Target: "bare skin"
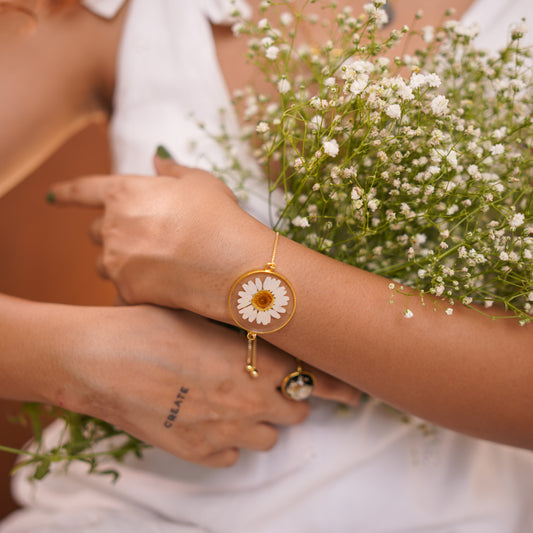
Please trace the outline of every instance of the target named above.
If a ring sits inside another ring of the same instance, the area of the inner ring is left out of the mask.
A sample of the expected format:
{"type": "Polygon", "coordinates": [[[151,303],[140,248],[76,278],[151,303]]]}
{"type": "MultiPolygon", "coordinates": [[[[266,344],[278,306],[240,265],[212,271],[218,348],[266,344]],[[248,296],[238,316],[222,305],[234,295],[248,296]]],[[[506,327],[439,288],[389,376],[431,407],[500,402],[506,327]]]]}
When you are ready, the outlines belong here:
{"type": "MultiPolygon", "coordinates": [[[[0,18],[0,71],[11,73],[4,77],[0,92],[1,112],[3,127],[0,133],[0,196],[15,185],[74,133],[91,122],[106,120],[112,112],[112,99],[115,81],[115,65],[120,38],[127,12],[127,4],[113,20],[101,19],[79,5],[51,15],[42,5],[37,13],[37,23],[32,24],[25,15],[3,12],[0,18]]],[[[245,57],[247,43],[244,38],[235,38],[229,26],[214,26],[213,30],[220,64],[229,89],[241,88],[254,77],[254,69],[245,61],[235,61],[235,57],[245,57]]],[[[437,24],[449,4],[424,0],[407,0],[401,2],[401,7],[394,2],[395,16],[391,28],[411,24],[415,13],[422,8],[425,14],[424,24],[437,24]]],[[[366,0],[339,0],[338,5],[352,7],[356,14],[366,0]]],[[[466,11],[472,0],[455,0],[454,4],[458,18],[466,11]]],[[[322,39],[319,26],[304,32],[310,41],[322,39]]],[[[324,13],[317,4],[308,7],[324,18],[324,13]]],[[[257,18],[258,1],[250,2],[257,18]]]]}
{"type": "MultiPolygon", "coordinates": [[[[266,343],[258,347],[264,369],[260,380],[251,380],[243,369],[243,336],[185,311],[175,312],[151,306],[136,306],[116,308],[82,307],[36,303],[0,296],[0,371],[2,396],[9,399],[45,402],[88,414],[108,421],[143,440],[187,460],[213,467],[229,466],[239,458],[239,449],[268,450],[277,442],[279,427],[303,422],[309,411],[309,404],[289,401],[276,391],[284,376],[294,370],[294,360],[266,343]]],[[[317,395],[354,403],[358,393],[346,386],[340,386],[335,379],[317,372],[317,395]]]]}
{"type": "MultiPolygon", "coordinates": [[[[266,364],[261,382],[253,383],[241,367],[245,355],[241,335],[186,312],[178,312],[146,306],[107,308],[89,308],[41,304],[0,295],[0,389],[5,399],[42,401],[102,418],[146,441],[185,459],[210,466],[229,466],[237,460],[240,448],[265,451],[274,445],[278,436],[277,426],[300,423],[308,413],[308,405],[285,400],[276,389],[284,376],[295,368],[293,358],[264,343],[259,349],[266,364]],[[182,402],[178,418],[170,420],[169,415],[175,416],[176,401],[182,402]],[[187,390],[186,399],[175,399],[183,388],[187,390]]],[[[3,126],[0,136],[0,194],[14,186],[67,138],[90,122],[105,120],[111,112],[116,53],[126,9],[111,21],[102,20],[80,6],[50,15],[41,4],[36,21],[18,12],[4,12],[0,18],[0,70],[7,73],[0,88],[0,114],[3,126]]],[[[360,393],[327,375],[318,374],[321,378],[315,394],[333,400],[355,404],[360,393]]]]}
{"type": "MultiPolygon", "coordinates": [[[[480,387],[469,388],[481,364],[499,357],[476,352],[467,368],[453,365],[459,354],[470,355],[473,342],[469,333],[478,318],[461,321],[459,336],[471,341],[451,360],[447,355],[451,345],[445,339],[434,340],[440,326],[432,316],[408,327],[423,329],[417,348],[411,345],[416,335],[404,327],[390,309],[373,306],[385,291],[384,281],[313,255],[290,242],[283,241],[280,246],[286,276],[299,279],[300,307],[307,309],[311,320],[296,317],[288,327],[268,339],[312,363],[396,405],[459,430],[522,446],[531,446],[531,436],[521,429],[527,425],[528,390],[503,388],[497,379],[504,374],[503,362],[485,367],[493,395],[488,402],[480,397],[480,387]],[[339,282],[337,289],[353,284],[357,289],[348,300],[331,307],[331,286],[316,285],[315,275],[325,267],[339,282]],[[351,313],[352,322],[346,323],[346,312],[356,302],[366,313],[351,313]],[[508,401],[516,410],[505,410],[501,399],[515,397],[521,401],[508,401]],[[331,335],[321,337],[326,316],[331,335]],[[437,356],[428,361],[425,355],[436,350],[437,356]],[[390,328],[390,335],[383,336],[383,327],[390,328]],[[450,387],[450,377],[460,376],[450,387]]],[[[202,446],[198,445],[198,432],[191,431],[192,441],[167,440],[162,424],[178,388],[166,387],[165,398],[144,397],[149,406],[138,424],[133,420],[137,399],[112,371],[118,347],[111,331],[106,337],[110,345],[101,344],[103,369],[110,363],[111,374],[95,373],[87,358],[94,353],[94,338],[85,338],[87,344],[79,343],[79,329],[71,336],[69,317],[80,325],[79,311],[83,316],[84,331],[93,332],[103,326],[121,328],[135,339],[130,322],[133,313],[150,316],[159,312],[162,320],[189,326],[195,316],[150,308],[74,310],[0,298],[0,308],[3,319],[1,388],[8,398],[45,400],[109,419],[125,429],[181,457],[215,467],[234,463],[239,445],[261,450],[270,447],[277,436],[272,424],[284,423],[267,413],[258,399],[247,441],[236,440],[242,426],[233,420],[232,431],[216,429],[202,446]],[[76,343],[76,358],[59,348],[76,343]],[[31,337],[26,336],[28,323],[41,325],[31,337]],[[35,341],[20,355],[21,338],[35,341]],[[149,413],[161,424],[161,432],[154,431],[149,413]],[[97,393],[107,400],[93,405],[89,400],[97,393]],[[121,392],[112,399],[104,394],[112,388],[121,392]],[[49,388],[53,378],[63,386],[49,388]],[[35,344],[43,347],[43,352],[33,353],[35,344]],[[228,437],[221,443],[223,431],[228,437]]],[[[0,87],[0,97],[3,126],[0,136],[0,194],[16,184],[73,133],[93,121],[105,120],[111,111],[116,54],[126,10],[111,21],[101,20],[79,6],[53,16],[40,12],[37,26],[25,26],[19,15],[4,16],[0,22],[0,70],[10,73],[0,87]]],[[[107,243],[108,256],[133,267],[115,272],[108,264],[104,268],[130,302],[149,301],[187,308],[226,322],[219,293],[212,301],[190,301],[190,292],[177,281],[171,302],[159,300],[160,290],[148,283],[134,283],[137,258],[125,257],[118,243],[107,243]]],[[[239,252],[226,264],[228,282],[248,268],[263,264],[273,241],[273,233],[240,212],[229,210],[236,216],[220,234],[239,252]],[[243,222],[243,233],[235,232],[232,223],[237,219],[243,222]],[[245,236],[252,249],[235,248],[245,236]]],[[[245,44],[234,39],[227,28],[214,28],[219,56],[229,87],[242,86],[251,73],[232,60],[245,44]]],[[[65,202],[106,205],[108,214],[116,212],[116,219],[108,225],[123,228],[129,207],[143,210],[142,203],[135,205],[136,192],[111,209],[108,190],[95,200],[87,189],[78,195],[68,188],[57,196],[65,202]]],[[[531,371],[523,354],[532,341],[530,331],[518,334],[503,324],[488,333],[506,330],[498,343],[511,338],[522,383],[531,371]]],[[[323,378],[323,396],[354,403],[356,392],[323,378]]],[[[276,376],[267,388],[256,388],[264,402],[276,393],[270,385],[279,383],[287,364],[277,374],[270,359],[261,355],[261,365],[267,376],[276,376]]],[[[157,369],[154,359],[171,357],[163,346],[160,351],[137,359],[135,377],[157,369]]],[[[284,402],[285,423],[296,423],[304,417],[307,406],[284,402]]],[[[198,338],[184,334],[188,344],[181,356],[191,357],[200,350],[198,338]]],[[[199,374],[206,382],[187,381],[186,389],[210,392],[208,374],[199,374]]],[[[227,333],[218,343],[219,351],[234,355],[234,338],[227,333]]],[[[395,24],[409,23],[413,18],[403,4],[395,24]]],[[[208,180],[211,193],[234,200],[208,180]]],[[[220,329],[211,323],[203,323],[202,332],[212,328],[216,338],[220,329]]],[[[209,419],[192,416],[183,423],[206,423],[209,419]]],[[[194,275],[181,265],[181,273],[194,284],[194,275]]],[[[159,169],[164,173],[183,175],[184,170],[159,169]]],[[[126,185],[109,182],[111,189],[127,190],[126,185]]],[[[180,184],[182,198],[193,194],[180,184]]],[[[428,15],[428,23],[435,22],[440,13],[428,15]]],[[[181,234],[176,245],[187,242],[187,235],[181,234]]],[[[461,0],[458,16],[469,3],[461,0]]],[[[204,264],[200,254],[191,264],[204,264]]],[[[123,353],[130,347],[121,342],[123,353]]]]}
{"type": "MultiPolygon", "coordinates": [[[[452,429],[482,438],[533,449],[533,394],[530,386],[533,375],[533,326],[520,327],[516,320],[491,320],[474,310],[457,305],[452,317],[429,306],[422,306],[416,297],[409,301],[415,317],[409,321],[404,318],[402,304],[390,305],[389,281],[323,256],[287,239],[280,239],[276,261],[279,271],[293,283],[298,300],[298,310],[287,327],[268,335],[268,341],[313,365],[402,409],[452,429]]],[[[176,165],[170,160],[155,159],[161,177],[155,182],[143,177],[88,177],[53,187],[59,203],[105,207],[104,219],[93,226],[93,238],[103,245],[102,268],[128,302],[151,302],[189,310],[228,323],[232,321],[226,302],[229,288],[242,273],[262,266],[269,260],[274,241],[274,232],[241,210],[231,192],[209,173],[176,165]],[[150,238],[139,238],[141,229],[136,224],[148,210],[152,213],[150,238]],[[152,258],[153,275],[138,283],[146,258],[152,258]],[[172,294],[162,292],[156,279],[165,279],[175,290],[172,294]]]]}

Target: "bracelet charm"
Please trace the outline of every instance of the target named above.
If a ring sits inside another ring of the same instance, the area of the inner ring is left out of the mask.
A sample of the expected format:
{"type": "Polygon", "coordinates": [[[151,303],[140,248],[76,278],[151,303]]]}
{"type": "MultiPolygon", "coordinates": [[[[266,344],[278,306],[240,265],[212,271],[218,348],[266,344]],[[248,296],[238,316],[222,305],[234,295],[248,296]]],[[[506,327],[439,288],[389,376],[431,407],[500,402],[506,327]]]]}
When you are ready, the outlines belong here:
{"type": "Polygon", "coordinates": [[[255,345],[257,335],[275,332],[284,327],[290,320],[294,314],[296,302],[294,291],[289,281],[283,276],[275,271],[276,267],[275,260],[279,234],[276,234],[272,258],[263,269],[255,270],[245,273],[236,280],[230,291],[228,303],[232,318],[236,324],[247,332],[248,346],[248,356],[246,368],[252,377],[257,377],[256,358],[256,349],[255,345]]]}

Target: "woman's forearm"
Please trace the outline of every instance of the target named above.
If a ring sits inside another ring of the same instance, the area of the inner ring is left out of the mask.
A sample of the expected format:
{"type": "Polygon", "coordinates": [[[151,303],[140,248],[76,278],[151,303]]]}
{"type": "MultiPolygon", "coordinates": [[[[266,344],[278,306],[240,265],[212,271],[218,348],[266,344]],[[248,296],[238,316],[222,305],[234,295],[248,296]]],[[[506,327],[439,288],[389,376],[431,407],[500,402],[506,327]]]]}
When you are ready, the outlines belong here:
{"type": "MultiPolygon", "coordinates": [[[[399,408],[437,423],[466,433],[519,446],[533,448],[533,326],[520,327],[516,319],[492,319],[456,303],[452,316],[445,313],[446,303],[436,309],[426,296],[425,306],[414,292],[407,302],[413,318],[405,318],[405,303],[399,294],[389,304],[392,294],[388,280],[323,256],[289,240],[281,238],[276,255],[277,271],[293,283],[297,301],[295,316],[283,329],[265,336],[266,340],[309,363],[399,408]]],[[[93,238],[104,245],[101,264],[107,277],[113,280],[129,303],[150,302],[185,309],[222,321],[232,322],[227,301],[232,284],[245,272],[263,267],[271,258],[275,237],[274,232],[242,211],[234,198],[216,179],[203,171],[184,168],[159,158],[155,161],[159,173],[170,177],[148,178],[119,176],[112,178],[89,177],[54,187],[58,201],[105,207],[105,214],[93,238]]]]}
{"type": "Polygon", "coordinates": [[[0,294],[0,389],[2,398],[24,401],[38,401],[52,403],[57,403],[61,377],[61,358],[71,342],[71,336],[75,330],[76,315],[70,311],[70,307],[31,302],[0,294]]]}
{"type": "MultiPolygon", "coordinates": [[[[418,294],[410,295],[407,305],[413,314],[412,318],[405,318],[406,299],[397,293],[390,304],[392,294],[388,280],[332,260],[283,238],[279,245],[277,258],[278,270],[292,282],[297,296],[297,309],[291,322],[280,331],[265,336],[267,340],[300,358],[374,395],[399,408],[459,431],[524,447],[533,447],[533,329],[531,325],[520,327],[516,319],[492,319],[457,303],[451,316],[445,313],[446,304],[441,301],[436,309],[427,295],[423,304],[418,294]]],[[[272,237],[261,242],[267,254],[272,237]]]]}

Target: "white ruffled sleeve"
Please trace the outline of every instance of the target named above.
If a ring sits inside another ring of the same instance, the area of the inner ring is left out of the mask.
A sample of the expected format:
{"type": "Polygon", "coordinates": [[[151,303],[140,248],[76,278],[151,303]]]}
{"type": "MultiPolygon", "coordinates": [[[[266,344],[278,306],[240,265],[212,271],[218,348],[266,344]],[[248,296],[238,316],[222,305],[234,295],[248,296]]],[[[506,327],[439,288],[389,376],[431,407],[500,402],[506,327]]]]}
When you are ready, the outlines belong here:
{"type": "Polygon", "coordinates": [[[113,18],[117,13],[125,2],[125,0],[83,0],[82,5],[99,16],[105,18],[113,18]]]}

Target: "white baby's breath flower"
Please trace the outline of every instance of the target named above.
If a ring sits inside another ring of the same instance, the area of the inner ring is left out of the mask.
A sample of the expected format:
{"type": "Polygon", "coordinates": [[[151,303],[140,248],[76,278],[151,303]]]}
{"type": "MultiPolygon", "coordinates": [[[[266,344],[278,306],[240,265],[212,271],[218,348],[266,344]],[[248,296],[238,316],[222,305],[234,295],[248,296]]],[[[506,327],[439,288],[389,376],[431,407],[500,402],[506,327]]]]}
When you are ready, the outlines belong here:
{"type": "Polygon", "coordinates": [[[304,228],[309,227],[310,225],[308,220],[307,217],[297,216],[296,216],[291,221],[293,225],[297,227],[304,228]]]}
{"type": "Polygon", "coordinates": [[[509,222],[509,224],[512,230],[515,230],[524,223],[525,219],[525,217],[523,213],[515,213],[511,218],[509,222]]]}
{"type": "Polygon", "coordinates": [[[457,152],[454,150],[450,150],[446,156],[446,159],[452,168],[456,169],[458,164],[457,156],[457,152]]]}
{"type": "Polygon", "coordinates": [[[450,316],[452,315],[454,310],[452,309],[454,308],[447,308],[445,311],[446,314],[450,316]]]}
{"type": "Polygon", "coordinates": [[[351,199],[355,201],[360,199],[362,195],[362,189],[359,187],[356,186],[352,188],[351,195],[351,199]]]}
{"type": "Polygon", "coordinates": [[[259,20],[257,24],[258,29],[263,30],[263,29],[267,29],[270,25],[270,24],[267,18],[263,18],[259,20]]]}
{"type": "Polygon", "coordinates": [[[509,260],[509,256],[507,252],[503,251],[499,253],[499,259],[502,261],[507,261],[509,260]]]}
{"type": "Polygon", "coordinates": [[[391,104],[385,108],[385,111],[386,115],[393,119],[399,119],[401,116],[401,109],[399,105],[397,104],[391,104]]]}
{"type": "Polygon", "coordinates": [[[363,92],[369,83],[369,79],[368,75],[364,74],[360,74],[356,76],[358,77],[354,77],[349,84],[349,91],[352,95],[356,96],[363,92]]]}
{"type": "Polygon", "coordinates": [[[515,40],[523,38],[526,33],[528,33],[528,28],[527,24],[523,21],[522,22],[511,27],[511,37],[514,41],[515,40]]]}
{"type": "Polygon", "coordinates": [[[368,3],[363,6],[364,11],[368,14],[371,19],[375,20],[376,24],[380,27],[388,22],[389,18],[385,10],[377,6],[373,3],[368,3]]]}
{"type": "Polygon", "coordinates": [[[504,148],[502,144],[497,144],[493,146],[492,145],[490,152],[493,155],[500,155],[504,153],[504,148]]]}
{"type": "Polygon", "coordinates": [[[285,78],[282,78],[278,80],[277,85],[278,90],[280,94],[285,94],[291,90],[291,85],[289,81],[285,78]]]}
{"type": "Polygon", "coordinates": [[[492,137],[496,140],[500,140],[504,138],[507,134],[507,129],[504,125],[503,127],[497,129],[492,132],[492,137]]]}
{"type": "Polygon", "coordinates": [[[265,55],[267,59],[271,60],[275,60],[278,56],[280,51],[279,47],[278,47],[274,45],[273,46],[269,46],[265,51],[265,55]]]}
{"type": "Polygon", "coordinates": [[[288,26],[292,24],[294,20],[294,19],[293,15],[289,12],[283,12],[280,16],[280,24],[283,26],[288,26]]]}
{"type": "Polygon", "coordinates": [[[431,105],[431,109],[433,113],[438,116],[445,115],[448,111],[448,99],[442,95],[438,95],[432,100],[431,105]]]}
{"type": "Polygon", "coordinates": [[[313,130],[319,130],[324,127],[326,126],[326,122],[323,116],[321,115],[314,115],[309,121],[309,127],[313,130]]]}
{"type": "Polygon", "coordinates": [[[433,26],[426,26],[422,28],[422,36],[423,40],[427,43],[431,43],[434,39],[435,35],[435,31],[433,26]]]}
{"type": "Polygon", "coordinates": [[[270,129],[269,124],[261,120],[256,127],[256,131],[259,133],[267,133],[270,129]]]}
{"type": "Polygon", "coordinates": [[[331,139],[331,140],[324,141],[323,146],[324,152],[331,157],[336,157],[339,151],[339,147],[338,143],[335,139],[331,139]]]}
{"type": "Polygon", "coordinates": [[[375,212],[378,208],[380,204],[380,203],[378,199],[373,199],[368,202],[368,207],[371,212],[375,212]]]}
{"type": "Polygon", "coordinates": [[[429,86],[430,87],[435,88],[439,87],[442,83],[440,78],[436,73],[432,73],[426,76],[426,81],[429,86]]]}
{"type": "Polygon", "coordinates": [[[414,314],[410,309],[406,309],[404,313],[404,317],[407,319],[413,318],[414,314]]]}

